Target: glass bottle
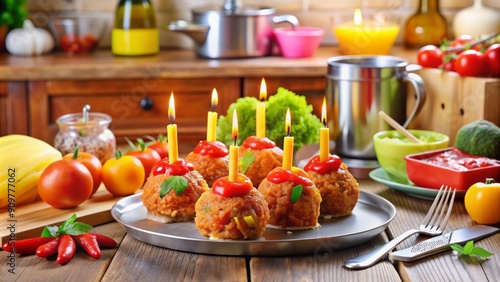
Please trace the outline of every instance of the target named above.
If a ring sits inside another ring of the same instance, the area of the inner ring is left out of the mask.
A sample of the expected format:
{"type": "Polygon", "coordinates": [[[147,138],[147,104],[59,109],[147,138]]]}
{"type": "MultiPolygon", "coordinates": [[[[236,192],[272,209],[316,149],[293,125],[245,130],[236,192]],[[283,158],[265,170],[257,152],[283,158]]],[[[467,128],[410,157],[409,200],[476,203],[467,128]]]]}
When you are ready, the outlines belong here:
{"type": "Polygon", "coordinates": [[[89,112],[87,121],[84,120],[85,113],[74,113],[63,115],[56,120],[59,130],[55,137],[54,143],[54,147],[62,153],[62,155],[73,153],[76,146],[79,146],[79,151],[93,154],[104,164],[105,161],[113,157],[116,149],[116,139],[114,135],[108,127],[112,120],[108,114],[89,112]]]}
{"type": "Polygon", "coordinates": [[[404,30],[404,43],[407,48],[419,48],[425,45],[439,45],[448,35],[448,26],[446,20],[439,10],[439,0],[419,0],[418,11],[407,19],[404,30]]]}
{"type": "Polygon", "coordinates": [[[114,55],[135,56],[157,54],[159,51],[159,31],[156,25],[154,9],[149,0],[120,0],[115,13],[114,27],[112,31],[112,51],[114,55]]]}

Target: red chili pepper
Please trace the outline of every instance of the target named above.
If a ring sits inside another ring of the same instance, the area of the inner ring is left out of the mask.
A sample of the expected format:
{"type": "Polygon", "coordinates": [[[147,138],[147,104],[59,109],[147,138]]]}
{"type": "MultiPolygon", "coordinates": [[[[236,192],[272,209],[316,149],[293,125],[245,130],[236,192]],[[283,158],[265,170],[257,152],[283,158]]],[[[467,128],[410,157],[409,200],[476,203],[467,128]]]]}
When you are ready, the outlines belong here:
{"type": "Polygon", "coordinates": [[[58,264],[63,265],[67,263],[72,259],[75,254],[76,250],[76,244],[72,237],[71,236],[67,234],[63,234],[60,239],[60,243],[58,247],[58,255],[56,261],[58,264]]]}
{"type": "Polygon", "coordinates": [[[14,252],[20,254],[35,254],[38,247],[54,239],[54,237],[38,237],[36,238],[23,239],[21,240],[7,241],[2,247],[5,251],[10,252],[14,252]]]}
{"type": "Polygon", "coordinates": [[[93,236],[96,238],[97,242],[100,247],[109,248],[113,248],[117,246],[117,242],[113,239],[107,236],[100,234],[90,233],[86,233],[93,236]]]}
{"type": "Polygon", "coordinates": [[[87,254],[96,259],[100,259],[101,253],[96,237],[90,234],[80,234],[82,235],[73,236],[73,237],[77,244],[81,246],[87,253],[87,254]]]}
{"type": "Polygon", "coordinates": [[[36,254],[37,256],[45,258],[50,256],[56,253],[58,249],[60,239],[58,238],[53,238],[53,240],[38,247],[36,251],[36,254]]]}

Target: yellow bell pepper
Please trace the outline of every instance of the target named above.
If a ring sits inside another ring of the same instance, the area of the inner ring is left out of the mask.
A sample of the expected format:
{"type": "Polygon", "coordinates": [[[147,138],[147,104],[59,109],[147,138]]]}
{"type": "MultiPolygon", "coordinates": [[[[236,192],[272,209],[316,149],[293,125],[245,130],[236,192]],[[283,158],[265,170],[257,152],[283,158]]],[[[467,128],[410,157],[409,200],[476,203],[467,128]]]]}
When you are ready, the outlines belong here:
{"type": "Polygon", "coordinates": [[[500,223],[500,183],[496,183],[493,178],[487,178],[484,184],[480,182],[472,185],[467,191],[464,198],[465,207],[470,217],[476,222],[480,224],[493,225],[500,223]]]}

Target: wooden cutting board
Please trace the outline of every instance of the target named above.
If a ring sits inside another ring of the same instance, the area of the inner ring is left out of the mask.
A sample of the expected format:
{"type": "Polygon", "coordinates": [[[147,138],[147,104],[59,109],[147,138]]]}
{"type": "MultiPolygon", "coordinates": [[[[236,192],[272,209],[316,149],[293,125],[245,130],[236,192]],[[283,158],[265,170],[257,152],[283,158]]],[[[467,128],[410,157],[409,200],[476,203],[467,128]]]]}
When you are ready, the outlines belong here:
{"type": "Polygon", "coordinates": [[[44,227],[48,225],[52,226],[60,224],[75,213],[77,217],[76,221],[83,222],[95,226],[109,222],[114,220],[110,213],[111,209],[116,202],[123,197],[112,196],[102,185],[95,194],[89,199],[76,208],[68,209],[58,209],[54,208],[42,201],[38,201],[33,203],[16,207],[14,217],[10,217],[9,213],[5,211],[0,214],[0,220],[1,224],[0,235],[2,240],[2,244],[9,240],[12,231],[17,240],[26,238],[39,237],[44,227]]]}

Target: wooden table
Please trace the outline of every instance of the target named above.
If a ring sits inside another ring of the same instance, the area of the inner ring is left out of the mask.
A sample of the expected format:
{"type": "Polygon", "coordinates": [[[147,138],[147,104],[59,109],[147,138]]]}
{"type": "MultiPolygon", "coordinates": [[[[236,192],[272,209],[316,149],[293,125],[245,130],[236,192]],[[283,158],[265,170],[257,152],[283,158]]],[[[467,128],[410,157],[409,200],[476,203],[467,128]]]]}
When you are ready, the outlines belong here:
{"type": "MultiPolygon", "coordinates": [[[[377,194],[387,199],[397,207],[397,213],[387,230],[370,241],[359,246],[322,255],[307,255],[284,257],[241,257],[215,256],[181,252],[158,247],[141,242],[126,234],[123,227],[117,221],[95,227],[93,231],[110,236],[119,242],[119,248],[103,250],[100,260],[92,259],[82,251],[77,252],[75,258],[66,265],[60,267],[54,259],[46,260],[33,255],[16,257],[14,275],[7,272],[4,253],[2,253],[2,281],[496,281],[500,275],[500,232],[475,243],[495,254],[488,260],[481,262],[469,257],[460,257],[450,250],[410,263],[392,262],[386,259],[372,267],[365,270],[350,270],[343,267],[342,262],[347,259],[369,251],[410,228],[417,227],[423,219],[432,202],[415,198],[370,180],[360,180],[360,189],[377,194]]],[[[446,232],[474,224],[466,212],[462,199],[457,199],[449,222],[446,228],[446,232]]],[[[401,244],[398,248],[406,248],[427,237],[414,235],[401,244]]]]}

